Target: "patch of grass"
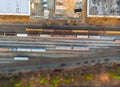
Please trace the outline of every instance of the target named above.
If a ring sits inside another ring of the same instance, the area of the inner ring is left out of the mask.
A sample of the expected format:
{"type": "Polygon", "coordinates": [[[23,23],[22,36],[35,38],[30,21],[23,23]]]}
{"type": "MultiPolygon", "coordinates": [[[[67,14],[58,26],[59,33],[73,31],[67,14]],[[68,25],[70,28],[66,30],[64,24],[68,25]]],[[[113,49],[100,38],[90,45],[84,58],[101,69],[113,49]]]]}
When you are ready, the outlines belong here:
{"type": "Polygon", "coordinates": [[[117,73],[109,72],[108,75],[115,79],[120,79],[120,73],[117,73]]]}
{"type": "Polygon", "coordinates": [[[16,82],[15,81],[14,87],[21,87],[22,86],[22,82],[20,81],[16,82]]]}
{"type": "Polygon", "coordinates": [[[120,66],[117,66],[116,68],[119,72],[120,70],[120,66]]]}
{"type": "Polygon", "coordinates": [[[55,85],[56,84],[52,83],[51,82],[50,87],[55,87],[55,85]]]}
{"type": "Polygon", "coordinates": [[[46,81],[46,77],[43,75],[42,75],[39,80],[40,83],[45,83],[46,81]]]}
{"type": "Polygon", "coordinates": [[[20,81],[17,77],[13,76],[9,79],[9,81],[13,87],[21,87],[22,84],[21,79],[20,81]]]}
{"type": "Polygon", "coordinates": [[[58,77],[54,76],[52,79],[52,83],[56,84],[60,83],[60,79],[58,77]]]}
{"type": "Polygon", "coordinates": [[[31,82],[28,82],[25,87],[31,87],[31,82]]]}
{"type": "Polygon", "coordinates": [[[9,80],[9,82],[13,83],[17,81],[17,78],[14,76],[12,76],[9,80]]]}
{"type": "Polygon", "coordinates": [[[88,73],[86,75],[85,73],[85,78],[88,80],[92,80],[93,78],[92,74],[88,73]]]}
{"type": "Polygon", "coordinates": [[[5,87],[9,87],[7,83],[6,83],[2,86],[5,87]]]}
{"type": "Polygon", "coordinates": [[[65,84],[66,83],[70,83],[71,81],[71,77],[69,76],[65,76],[64,79],[65,84]]]}

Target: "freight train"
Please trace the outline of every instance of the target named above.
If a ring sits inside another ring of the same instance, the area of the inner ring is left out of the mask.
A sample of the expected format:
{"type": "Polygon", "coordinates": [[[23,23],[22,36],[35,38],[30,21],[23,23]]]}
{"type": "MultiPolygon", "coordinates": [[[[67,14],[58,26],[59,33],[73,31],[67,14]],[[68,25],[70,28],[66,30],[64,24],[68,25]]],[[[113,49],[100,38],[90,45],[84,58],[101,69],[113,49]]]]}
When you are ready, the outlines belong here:
{"type": "Polygon", "coordinates": [[[103,30],[94,30],[96,29],[92,30],[94,29],[86,30],[81,30],[69,29],[71,30],[65,29],[67,30],[63,29],[38,29],[26,28],[26,31],[29,32],[34,32],[38,33],[36,32],[43,33],[52,33],[57,34],[55,33],[69,34],[90,34],[95,35],[93,34],[98,35],[100,34],[105,35],[113,35],[111,34],[116,35],[120,35],[120,31],[115,31],[105,30],[101,29],[103,30]]]}

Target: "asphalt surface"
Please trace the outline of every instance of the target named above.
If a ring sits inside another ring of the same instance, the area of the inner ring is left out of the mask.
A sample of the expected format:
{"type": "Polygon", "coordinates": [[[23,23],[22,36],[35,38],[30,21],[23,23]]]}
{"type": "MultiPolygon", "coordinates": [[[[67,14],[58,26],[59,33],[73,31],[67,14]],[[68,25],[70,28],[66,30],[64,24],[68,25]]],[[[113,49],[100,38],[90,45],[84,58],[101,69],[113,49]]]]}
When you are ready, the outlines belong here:
{"type": "Polygon", "coordinates": [[[22,50],[22,51],[15,50],[11,51],[12,50],[5,51],[1,50],[0,53],[0,64],[1,64],[0,68],[0,72],[11,72],[16,70],[27,69],[34,69],[53,68],[63,68],[69,66],[83,64],[87,64],[95,62],[105,61],[116,60],[120,60],[120,43],[113,40],[102,39],[98,39],[86,38],[87,39],[79,38],[65,38],[47,37],[7,37],[1,36],[0,41],[0,48],[15,48],[34,49],[40,49],[42,48],[46,50],[45,52],[38,52],[26,51],[22,50]],[[28,56],[29,58],[29,60],[25,61],[26,60],[19,61],[14,60],[15,55],[16,56],[28,56]],[[84,49],[81,50],[81,47],[86,48],[90,48],[86,50],[84,49]],[[74,47],[78,47],[78,49],[75,49],[73,50],[74,47]]]}

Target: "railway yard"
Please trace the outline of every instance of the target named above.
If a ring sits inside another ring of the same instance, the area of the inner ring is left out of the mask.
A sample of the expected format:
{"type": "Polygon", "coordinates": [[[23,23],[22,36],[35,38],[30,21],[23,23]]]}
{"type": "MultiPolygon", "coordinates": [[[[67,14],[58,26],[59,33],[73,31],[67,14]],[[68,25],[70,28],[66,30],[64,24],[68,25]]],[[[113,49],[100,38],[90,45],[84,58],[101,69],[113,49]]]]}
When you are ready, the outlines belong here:
{"type": "Polygon", "coordinates": [[[88,84],[92,85],[91,87],[100,87],[104,87],[104,82],[110,82],[105,84],[109,87],[111,82],[112,86],[113,87],[114,83],[118,84],[119,84],[119,79],[117,83],[115,77],[119,78],[119,70],[120,52],[120,35],[119,26],[110,27],[108,26],[89,26],[91,25],[85,26],[86,25],[80,26],[56,26],[58,25],[50,26],[52,25],[43,26],[39,24],[5,24],[1,24],[0,27],[0,74],[1,78],[0,83],[0,87],[8,86],[9,87],[26,87],[32,81],[34,81],[32,82],[30,87],[49,87],[53,85],[53,87],[89,87],[91,86],[87,86],[88,84]],[[62,74],[64,76],[59,79],[59,83],[54,83],[54,80],[58,79],[62,74]],[[14,77],[18,79],[19,82],[15,81],[11,82],[11,79],[14,79],[14,77]],[[44,76],[45,82],[41,83],[42,76],[44,76]],[[66,74],[69,79],[69,83],[65,81],[66,78],[66,74]],[[87,76],[88,78],[90,74],[90,79],[88,82],[87,76]],[[100,86],[94,86],[99,83],[100,86]],[[117,73],[113,70],[116,70],[117,68],[117,73]],[[49,84],[46,85],[45,81],[49,84]],[[108,78],[104,80],[104,77],[108,78]],[[78,78],[82,78],[80,79],[78,81],[78,78]],[[51,78],[49,79],[46,78],[51,78]]]}
{"type": "Polygon", "coordinates": [[[10,72],[18,70],[27,69],[34,69],[53,68],[60,68],[67,67],[78,64],[87,64],[97,62],[115,60],[119,60],[120,54],[119,56],[120,50],[120,37],[119,35],[101,36],[92,36],[78,35],[75,37],[74,35],[68,38],[69,37],[60,37],[60,35],[53,36],[46,34],[42,34],[38,36],[23,36],[25,35],[17,36],[1,36],[0,41],[0,60],[1,66],[0,72],[10,72]],[[18,59],[16,58],[17,56],[18,58],[18,59]],[[27,60],[26,58],[27,56],[27,60]]]}

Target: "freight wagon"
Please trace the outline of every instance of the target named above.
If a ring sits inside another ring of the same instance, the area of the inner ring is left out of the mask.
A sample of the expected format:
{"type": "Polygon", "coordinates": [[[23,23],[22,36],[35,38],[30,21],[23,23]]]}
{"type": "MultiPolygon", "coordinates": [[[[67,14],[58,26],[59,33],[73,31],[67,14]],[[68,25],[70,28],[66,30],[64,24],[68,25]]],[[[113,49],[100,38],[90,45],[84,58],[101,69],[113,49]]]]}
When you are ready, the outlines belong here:
{"type": "Polygon", "coordinates": [[[14,57],[14,60],[21,60],[19,61],[25,60],[29,60],[29,57],[23,57],[25,56],[21,57],[23,56],[18,56],[14,57]]]}
{"type": "Polygon", "coordinates": [[[8,51],[10,49],[6,48],[0,48],[0,51],[8,51]]]}

